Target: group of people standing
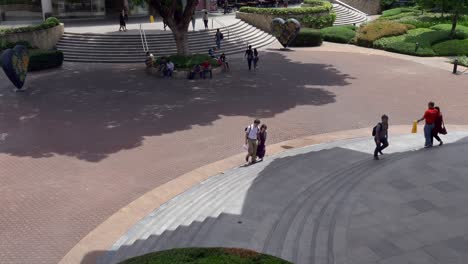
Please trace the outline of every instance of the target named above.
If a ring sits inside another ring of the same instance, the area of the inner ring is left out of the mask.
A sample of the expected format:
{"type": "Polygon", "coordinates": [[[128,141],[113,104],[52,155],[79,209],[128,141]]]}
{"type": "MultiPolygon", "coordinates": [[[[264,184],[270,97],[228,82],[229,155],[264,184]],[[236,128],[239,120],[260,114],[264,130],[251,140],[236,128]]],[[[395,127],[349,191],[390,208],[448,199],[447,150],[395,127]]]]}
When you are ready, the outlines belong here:
{"type": "MultiPolygon", "coordinates": [[[[418,123],[425,120],[424,133],[425,141],[424,148],[432,148],[434,139],[435,139],[439,142],[439,146],[443,145],[443,142],[439,136],[439,134],[447,135],[447,130],[444,123],[442,113],[439,106],[435,106],[435,102],[428,102],[428,108],[422,117],[416,121],[418,123]]],[[[388,129],[389,125],[388,122],[389,118],[387,115],[383,115],[380,122],[374,127],[372,135],[374,136],[374,140],[376,144],[376,147],[374,151],[374,159],[379,160],[378,155],[383,155],[382,151],[389,146],[388,139],[388,129]]]]}
{"type": "Polygon", "coordinates": [[[259,161],[262,161],[265,155],[266,151],[267,127],[265,124],[260,125],[260,120],[256,119],[252,124],[245,128],[245,145],[244,145],[248,152],[245,159],[248,164],[253,164],[259,161]]]}

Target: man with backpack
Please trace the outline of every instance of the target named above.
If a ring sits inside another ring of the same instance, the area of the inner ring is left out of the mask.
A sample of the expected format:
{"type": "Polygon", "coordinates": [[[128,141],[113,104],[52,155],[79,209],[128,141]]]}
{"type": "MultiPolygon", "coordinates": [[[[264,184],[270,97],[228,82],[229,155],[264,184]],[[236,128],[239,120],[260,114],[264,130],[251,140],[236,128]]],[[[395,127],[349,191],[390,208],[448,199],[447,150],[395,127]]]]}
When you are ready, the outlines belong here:
{"type": "Polygon", "coordinates": [[[254,164],[256,161],[256,153],[258,145],[258,137],[260,120],[256,119],[252,124],[245,128],[245,145],[246,143],[248,149],[248,153],[246,156],[246,162],[249,162],[249,157],[252,157],[251,160],[250,164],[254,164]]]}
{"type": "Polygon", "coordinates": [[[223,35],[220,31],[220,29],[217,29],[217,31],[215,35],[215,39],[218,50],[220,50],[221,46],[221,39],[222,41],[224,37],[223,35]]]}
{"type": "Polygon", "coordinates": [[[374,151],[374,158],[375,160],[379,160],[378,154],[383,155],[382,150],[389,146],[388,139],[388,116],[384,114],[381,118],[381,122],[376,125],[373,129],[372,134],[374,136],[374,140],[376,144],[376,147],[374,151]]]}

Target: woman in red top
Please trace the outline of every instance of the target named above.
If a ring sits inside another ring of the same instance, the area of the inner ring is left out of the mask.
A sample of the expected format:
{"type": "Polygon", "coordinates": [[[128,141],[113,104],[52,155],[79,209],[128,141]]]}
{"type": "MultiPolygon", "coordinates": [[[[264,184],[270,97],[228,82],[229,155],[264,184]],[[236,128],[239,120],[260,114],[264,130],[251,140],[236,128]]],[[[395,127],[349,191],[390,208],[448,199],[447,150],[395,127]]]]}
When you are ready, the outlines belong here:
{"type": "Polygon", "coordinates": [[[435,138],[438,142],[439,140],[439,146],[443,145],[443,142],[438,135],[439,133],[444,134],[446,130],[445,130],[442,113],[441,114],[440,109],[439,107],[435,107],[435,108],[438,112],[438,116],[436,118],[434,123],[433,138],[435,138]]]}

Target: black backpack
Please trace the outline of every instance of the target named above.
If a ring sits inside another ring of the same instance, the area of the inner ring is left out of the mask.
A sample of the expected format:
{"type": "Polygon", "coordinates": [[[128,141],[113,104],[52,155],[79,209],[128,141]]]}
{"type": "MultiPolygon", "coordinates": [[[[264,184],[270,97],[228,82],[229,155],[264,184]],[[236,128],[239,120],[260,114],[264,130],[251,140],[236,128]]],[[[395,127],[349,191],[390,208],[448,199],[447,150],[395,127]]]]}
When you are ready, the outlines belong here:
{"type": "Polygon", "coordinates": [[[379,123],[377,125],[373,127],[372,133],[372,137],[373,135],[375,138],[377,131],[376,133],[377,126],[381,125],[383,124],[379,123]]]}
{"type": "Polygon", "coordinates": [[[223,34],[221,32],[220,34],[220,39],[223,40],[224,38],[223,34]]]}

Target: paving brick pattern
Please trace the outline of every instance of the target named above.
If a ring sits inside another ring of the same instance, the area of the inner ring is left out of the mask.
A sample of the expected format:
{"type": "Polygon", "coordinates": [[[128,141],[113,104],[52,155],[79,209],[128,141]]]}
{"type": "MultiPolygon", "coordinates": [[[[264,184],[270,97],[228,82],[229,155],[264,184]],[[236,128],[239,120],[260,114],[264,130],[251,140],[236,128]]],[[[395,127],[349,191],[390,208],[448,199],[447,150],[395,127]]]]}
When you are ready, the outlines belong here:
{"type": "Polygon", "coordinates": [[[65,64],[61,70],[29,74],[26,93],[13,94],[4,74],[0,75],[0,256],[1,263],[56,263],[82,238],[113,213],[146,192],[186,172],[203,165],[241,152],[243,128],[256,116],[269,125],[269,144],[312,134],[371,126],[382,112],[389,114],[391,124],[408,124],[421,115],[427,100],[435,99],[446,115],[446,123],[467,124],[466,76],[455,77],[447,72],[410,62],[380,56],[296,50],[292,52],[270,52],[261,54],[260,70],[248,73],[244,60],[231,58],[232,72],[204,81],[164,80],[144,74],[143,65],[65,64]]]}

